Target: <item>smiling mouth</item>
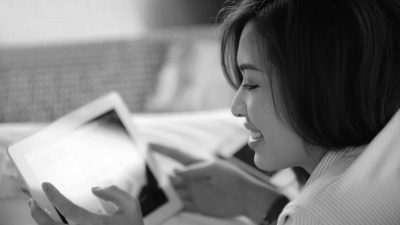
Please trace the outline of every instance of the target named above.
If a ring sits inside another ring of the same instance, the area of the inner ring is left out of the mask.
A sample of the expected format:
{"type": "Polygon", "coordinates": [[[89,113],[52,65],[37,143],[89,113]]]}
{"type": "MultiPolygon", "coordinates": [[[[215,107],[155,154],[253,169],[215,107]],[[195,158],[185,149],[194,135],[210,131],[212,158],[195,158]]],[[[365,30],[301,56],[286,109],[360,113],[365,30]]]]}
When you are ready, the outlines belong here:
{"type": "Polygon", "coordinates": [[[251,134],[250,138],[254,140],[262,139],[263,137],[264,136],[260,133],[262,132],[252,131],[251,134]]]}
{"type": "Polygon", "coordinates": [[[251,134],[248,140],[248,144],[251,149],[256,150],[256,147],[262,142],[264,137],[263,136],[261,133],[262,132],[255,131],[251,131],[251,134]]]}
{"type": "Polygon", "coordinates": [[[251,133],[249,140],[251,142],[257,141],[263,139],[263,136],[261,132],[256,129],[255,128],[251,123],[247,122],[245,123],[244,124],[245,128],[249,130],[251,133]]]}

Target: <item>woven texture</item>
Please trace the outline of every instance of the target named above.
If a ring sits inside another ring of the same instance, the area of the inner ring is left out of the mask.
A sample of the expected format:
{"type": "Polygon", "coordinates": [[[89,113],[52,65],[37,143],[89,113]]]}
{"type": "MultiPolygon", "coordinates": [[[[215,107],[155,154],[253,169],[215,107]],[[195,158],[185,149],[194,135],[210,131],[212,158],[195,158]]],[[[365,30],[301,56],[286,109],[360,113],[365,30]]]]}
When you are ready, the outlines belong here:
{"type": "Polygon", "coordinates": [[[0,122],[30,122],[51,121],[100,96],[112,90],[117,91],[122,95],[132,112],[142,112],[147,96],[155,90],[157,79],[157,75],[163,63],[168,44],[161,41],[144,39],[137,40],[58,46],[52,46],[18,49],[0,49],[0,122]]]}

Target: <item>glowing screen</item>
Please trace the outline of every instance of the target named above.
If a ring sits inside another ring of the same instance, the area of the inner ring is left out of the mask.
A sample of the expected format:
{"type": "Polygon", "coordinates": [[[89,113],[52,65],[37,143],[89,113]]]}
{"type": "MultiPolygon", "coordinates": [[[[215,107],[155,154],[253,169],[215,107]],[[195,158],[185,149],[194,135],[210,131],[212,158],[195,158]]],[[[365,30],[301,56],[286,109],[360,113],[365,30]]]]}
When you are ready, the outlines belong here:
{"type": "Polygon", "coordinates": [[[157,181],[147,165],[144,159],[143,153],[139,151],[134,142],[119,119],[116,113],[112,110],[96,118],[80,127],[55,143],[41,149],[36,149],[26,154],[26,160],[31,167],[40,182],[50,182],[56,186],[64,195],[76,204],[81,206],[93,212],[102,213],[113,213],[116,209],[113,205],[105,201],[100,200],[91,192],[91,188],[96,186],[103,187],[115,185],[130,193],[140,200],[143,215],[145,216],[168,201],[165,194],[158,185],[157,181]]]}

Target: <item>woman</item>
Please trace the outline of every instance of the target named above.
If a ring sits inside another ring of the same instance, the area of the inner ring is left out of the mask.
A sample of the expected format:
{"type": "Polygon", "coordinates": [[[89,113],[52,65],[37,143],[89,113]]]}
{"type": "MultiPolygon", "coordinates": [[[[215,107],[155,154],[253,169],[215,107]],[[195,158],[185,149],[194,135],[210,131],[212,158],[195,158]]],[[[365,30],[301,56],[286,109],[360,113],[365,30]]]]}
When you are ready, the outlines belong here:
{"type": "MultiPolygon", "coordinates": [[[[249,145],[255,152],[254,161],[259,168],[266,170],[275,170],[296,166],[304,168],[311,176],[299,196],[285,206],[276,223],[283,224],[400,224],[400,175],[400,142],[400,113],[396,114],[400,103],[400,0],[243,0],[230,9],[223,25],[222,50],[222,66],[231,85],[238,89],[232,105],[232,114],[246,119],[245,127],[250,131],[249,145]]],[[[199,163],[190,157],[185,157],[187,164],[191,164],[187,170],[178,172],[172,179],[183,198],[187,209],[219,216],[247,215],[258,223],[267,215],[279,195],[243,175],[228,164],[220,161],[210,164],[199,163]],[[227,200],[210,203],[213,198],[200,198],[205,195],[211,196],[210,192],[203,194],[204,187],[214,191],[226,190],[217,196],[227,200]],[[209,176],[208,182],[196,182],[195,176],[209,176]],[[223,211],[211,208],[223,205],[223,211]],[[230,182],[241,185],[228,186],[230,182]]],[[[93,191],[100,197],[114,202],[121,207],[117,214],[112,216],[100,216],[89,213],[73,205],[50,185],[45,183],[44,188],[49,197],[61,212],[79,224],[142,224],[139,207],[136,201],[115,187],[93,191]]],[[[45,213],[32,203],[32,215],[39,224],[54,224],[45,213]]]]}

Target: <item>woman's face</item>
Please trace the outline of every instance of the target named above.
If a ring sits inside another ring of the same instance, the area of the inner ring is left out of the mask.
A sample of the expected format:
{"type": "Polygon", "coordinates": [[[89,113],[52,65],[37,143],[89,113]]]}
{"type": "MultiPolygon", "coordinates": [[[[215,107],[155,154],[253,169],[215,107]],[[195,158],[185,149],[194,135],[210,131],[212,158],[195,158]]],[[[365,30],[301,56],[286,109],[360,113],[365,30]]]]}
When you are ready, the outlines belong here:
{"type": "MultiPolygon", "coordinates": [[[[236,116],[246,117],[245,127],[251,132],[248,143],[250,147],[255,151],[255,164],[260,168],[264,170],[276,170],[296,166],[310,167],[308,164],[315,164],[306,150],[301,139],[283,120],[278,120],[273,102],[268,76],[276,76],[273,69],[268,62],[262,61],[266,57],[259,57],[255,43],[257,43],[256,36],[251,23],[245,26],[240,39],[237,56],[237,63],[241,71],[243,77],[243,81],[235,96],[231,107],[232,113],[236,116]]],[[[278,91],[275,94],[277,101],[279,101],[278,91]]]]}

